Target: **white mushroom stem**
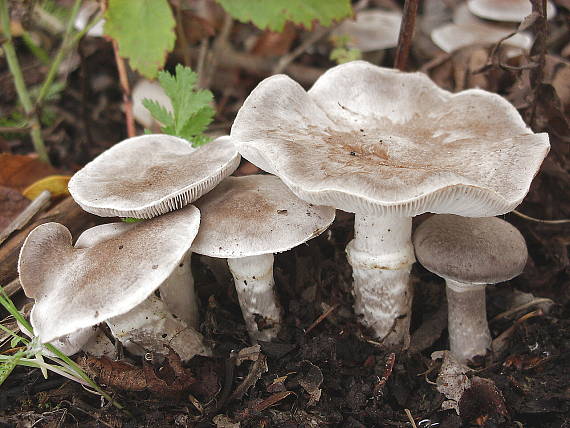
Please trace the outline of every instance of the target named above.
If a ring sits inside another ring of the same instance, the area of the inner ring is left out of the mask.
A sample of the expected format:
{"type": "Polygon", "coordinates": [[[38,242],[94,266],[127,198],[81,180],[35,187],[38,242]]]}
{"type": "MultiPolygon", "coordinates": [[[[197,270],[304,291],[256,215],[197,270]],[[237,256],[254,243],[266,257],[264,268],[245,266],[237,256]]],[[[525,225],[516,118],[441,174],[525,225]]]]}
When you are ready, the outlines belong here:
{"type": "Polygon", "coordinates": [[[165,345],[170,346],[183,360],[187,360],[198,354],[203,355],[210,355],[211,353],[204,343],[202,335],[182,321],[173,317],[162,301],[153,295],[130,311],[122,315],[111,318],[106,321],[114,337],[119,340],[129,351],[140,355],[146,350],[164,355],[168,353],[168,349],[165,345]]]}
{"type": "Polygon", "coordinates": [[[485,355],[491,344],[491,337],[488,325],[486,313],[485,288],[484,284],[478,286],[448,279],[446,281],[446,290],[448,306],[448,327],[451,352],[462,361],[472,360],[474,356],[485,355]]]}
{"type": "Polygon", "coordinates": [[[389,347],[407,347],[409,343],[409,331],[412,296],[412,290],[409,284],[409,279],[411,267],[415,260],[411,238],[411,217],[375,217],[355,214],[355,237],[346,247],[348,260],[352,267],[354,280],[353,291],[355,298],[354,308],[357,315],[362,316],[362,322],[373,331],[376,337],[389,347]]]}
{"type": "Polygon", "coordinates": [[[193,277],[191,267],[191,254],[190,250],[184,258],[171,274],[167,280],[160,286],[160,295],[162,300],[166,305],[172,314],[183,321],[189,326],[194,328],[198,328],[199,315],[193,277]]]}
{"type": "Polygon", "coordinates": [[[258,340],[269,341],[276,337],[281,321],[281,313],[277,301],[274,284],[273,271],[274,254],[262,255],[228,259],[228,265],[234,278],[238,297],[246,327],[251,339],[255,344],[258,340]]]}

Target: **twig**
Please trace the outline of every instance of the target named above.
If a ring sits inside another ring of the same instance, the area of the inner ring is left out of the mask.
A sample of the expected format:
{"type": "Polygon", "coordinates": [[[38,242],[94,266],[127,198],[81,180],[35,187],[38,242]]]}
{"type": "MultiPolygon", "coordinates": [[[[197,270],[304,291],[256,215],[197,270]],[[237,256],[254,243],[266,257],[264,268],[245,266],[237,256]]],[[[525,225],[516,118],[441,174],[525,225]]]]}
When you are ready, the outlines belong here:
{"type": "Polygon", "coordinates": [[[11,297],[19,291],[22,287],[19,278],[16,278],[4,287],[4,290],[8,297],[11,297]]]}
{"type": "Polygon", "coordinates": [[[182,13],[181,6],[182,5],[178,4],[174,7],[176,24],[177,38],[180,43],[183,59],[184,66],[191,67],[191,62],[190,47],[186,35],[184,27],[184,23],[182,17],[182,13]]]}
{"type": "Polygon", "coordinates": [[[30,129],[30,134],[35,150],[38,155],[39,159],[49,164],[49,158],[41,133],[40,123],[37,112],[32,103],[16,53],[10,29],[10,19],[7,0],[0,0],[0,20],[5,39],[2,45],[10,72],[13,77],[16,90],[21,104],[28,118],[30,129]]]}
{"type": "Polygon", "coordinates": [[[544,69],[546,61],[547,37],[547,27],[546,12],[547,0],[530,0],[532,7],[532,13],[539,14],[533,26],[536,40],[533,49],[535,55],[538,50],[538,66],[530,70],[530,83],[532,88],[534,88],[529,122],[530,127],[533,128],[536,116],[536,112],[539,95],[544,77],[544,69]]]}
{"type": "Polygon", "coordinates": [[[305,331],[305,335],[307,334],[323,321],[326,318],[335,310],[338,308],[339,304],[335,304],[328,309],[315,320],[305,331]]]}
{"type": "Polygon", "coordinates": [[[25,208],[0,234],[0,245],[14,232],[26,226],[31,219],[48,204],[51,197],[51,193],[45,189],[38,197],[34,199],[32,203],[25,208]]]}
{"type": "Polygon", "coordinates": [[[205,84],[208,79],[205,77],[206,60],[208,52],[209,43],[207,38],[203,38],[200,43],[198,54],[198,58],[196,68],[196,72],[198,75],[198,86],[201,88],[206,88],[205,84]]]}
{"type": "Polygon", "coordinates": [[[125,110],[127,133],[128,137],[134,137],[136,133],[133,112],[133,108],[129,83],[125,63],[119,52],[118,44],[116,40],[112,38],[112,43],[121,87],[123,95],[123,101],[125,110]]]}
{"type": "Polygon", "coordinates": [[[310,33],[309,37],[295,49],[287,54],[281,57],[280,59],[273,69],[273,74],[279,74],[283,72],[287,67],[291,63],[297,58],[304,53],[307,49],[320,40],[332,32],[339,24],[335,24],[328,28],[321,28],[314,32],[310,33]]]}
{"type": "Polygon", "coordinates": [[[404,411],[413,428],[417,428],[417,425],[416,425],[410,410],[406,408],[405,407],[404,411]]]}
{"type": "Polygon", "coordinates": [[[201,86],[206,88],[210,87],[211,80],[215,73],[220,59],[225,57],[226,51],[232,51],[228,40],[233,26],[233,18],[228,13],[224,13],[224,21],[220,32],[214,41],[209,59],[204,68],[204,75],[200,80],[201,86]]]}
{"type": "Polygon", "coordinates": [[[418,8],[419,0],[406,0],[404,6],[403,15],[396,52],[394,67],[402,71],[406,70],[410,50],[415,28],[415,22],[418,8]]]}
{"type": "Polygon", "coordinates": [[[511,315],[535,305],[539,304],[544,303],[554,304],[554,301],[548,298],[536,298],[536,299],[503,312],[497,315],[492,319],[488,322],[490,323],[494,322],[500,319],[509,317],[511,315]]]}
{"type": "Polygon", "coordinates": [[[544,224],[565,224],[570,223],[570,219],[549,220],[545,220],[532,217],[522,213],[516,210],[513,210],[512,213],[526,220],[544,224]]]}

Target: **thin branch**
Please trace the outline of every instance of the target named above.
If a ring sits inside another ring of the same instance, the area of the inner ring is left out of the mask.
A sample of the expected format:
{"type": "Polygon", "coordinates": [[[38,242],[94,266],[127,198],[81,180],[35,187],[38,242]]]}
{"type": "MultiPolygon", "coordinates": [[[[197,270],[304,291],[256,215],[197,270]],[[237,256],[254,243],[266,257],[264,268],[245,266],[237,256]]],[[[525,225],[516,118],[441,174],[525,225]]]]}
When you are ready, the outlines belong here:
{"type": "Polygon", "coordinates": [[[548,220],[540,219],[529,216],[516,210],[514,210],[511,212],[522,218],[526,220],[544,224],[554,224],[552,225],[561,224],[565,224],[570,223],[570,219],[548,220]]]}
{"type": "Polygon", "coordinates": [[[39,159],[49,164],[49,157],[41,134],[40,121],[32,103],[31,98],[27,89],[22,71],[16,54],[10,29],[10,19],[7,0],[0,0],[0,19],[4,34],[5,39],[2,45],[10,71],[13,77],[16,90],[21,104],[28,118],[30,128],[30,133],[35,150],[38,155],[39,159]]]}
{"type": "Polygon", "coordinates": [[[407,68],[408,59],[414,33],[416,17],[419,3],[419,0],[406,0],[404,5],[402,22],[401,24],[399,36],[394,65],[393,67],[403,71],[407,68]]]}
{"type": "Polygon", "coordinates": [[[123,104],[124,102],[126,120],[127,134],[129,138],[134,137],[136,134],[133,111],[133,106],[125,62],[119,53],[118,42],[114,39],[112,39],[112,43],[115,56],[120,83],[123,95],[123,104]]]}
{"type": "Polygon", "coordinates": [[[530,0],[532,7],[532,13],[539,15],[534,24],[535,42],[532,51],[533,55],[538,53],[538,58],[537,62],[538,66],[530,70],[530,79],[531,87],[534,88],[532,98],[531,108],[529,122],[530,127],[533,128],[536,116],[536,112],[539,95],[544,77],[544,69],[546,62],[547,39],[548,33],[546,13],[547,0],[530,0]]]}

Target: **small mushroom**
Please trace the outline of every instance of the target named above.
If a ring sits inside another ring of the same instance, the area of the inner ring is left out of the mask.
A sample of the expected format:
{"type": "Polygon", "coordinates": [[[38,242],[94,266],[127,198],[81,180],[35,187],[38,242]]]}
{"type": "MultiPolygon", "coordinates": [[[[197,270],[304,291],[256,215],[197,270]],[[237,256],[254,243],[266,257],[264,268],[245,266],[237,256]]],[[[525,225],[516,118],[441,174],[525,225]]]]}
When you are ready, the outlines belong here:
{"type": "MultiPolygon", "coordinates": [[[[525,17],[531,14],[532,10],[531,2],[527,0],[468,0],[467,5],[472,14],[488,20],[504,22],[519,22],[523,21],[525,17]]],[[[556,14],[556,9],[551,1],[547,0],[547,19],[553,18],[556,14]]]]}
{"type": "Polygon", "coordinates": [[[244,320],[252,341],[262,340],[268,341],[276,337],[281,321],[280,308],[275,294],[273,272],[273,254],[286,251],[303,243],[317,236],[329,227],[335,216],[334,208],[311,205],[297,198],[277,177],[266,175],[253,175],[255,176],[228,177],[214,189],[194,203],[201,211],[202,219],[199,232],[192,245],[192,251],[207,256],[228,259],[228,264],[233,276],[244,320]],[[260,322],[256,322],[256,317],[260,317],[260,322]]]}
{"type": "MultiPolygon", "coordinates": [[[[75,19],[74,24],[74,28],[80,31],[84,30],[87,25],[88,25],[90,20],[100,8],[100,7],[97,1],[86,1],[81,7],[75,19]]],[[[88,36],[95,37],[103,37],[104,33],[104,28],[105,20],[101,19],[98,23],[93,26],[87,33],[88,36]]]]}
{"type": "Polygon", "coordinates": [[[409,342],[410,309],[413,291],[409,284],[409,272],[415,259],[411,239],[412,217],[425,212],[446,213],[477,217],[503,214],[515,208],[528,192],[530,184],[549,148],[548,134],[533,134],[513,106],[499,95],[476,89],[453,94],[440,88],[422,73],[407,73],[375,66],[362,61],[354,61],[330,69],[319,78],[308,92],[287,76],[278,75],[267,78],[254,89],[238,112],[230,133],[243,157],[262,169],[279,177],[300,198],[313,204],[330,206],[355,213],[355,238],[347,247],[348,260],[353,268],[355,311],[386,346],[401,347],[409,342]]]}
{"type": "Polygon", "coordinates": [[[159,130],[161,124],[160,124],[155,120],[150,112],[143,104],[143,99],[149,99],[157,102],[164,107],[167,111],[172,112],[172,103],[169,97],[159,83],[145,79],[140,79],[134,86],[132,91],[133,111],[133,115],[136,121],[146,128],[152,130],[159,130]]]}
{"type": "Polygon", "coordinates": [[[471,360],[476,356],[485,355],[491,343],[491,339],[486,316],[485,285],[506,281],[519,275],[524,268],[528,256],[525,240],[519,231],[509,223],[496,217],[482,218],[469,218],[452,215],[435,215],[423,222],[416,230],[413,239],[417,260],[428,270],[445,279],[448,305],[448,327],[451,353],[463,361],[471,360]]]}
{"type": "Polygon", "coordinates": [[[84,232],[75,248],[71,245],[71,235],[63,225],[56,223],[46,223],[35,228],[26,239],[21,251],[18,265],[22,286],[27,296],[35,299],[35,304],[31,312],[30,320],[35,332],[43,344],[105,321],[130,348],[136,344],[158,353],[166,353],[163,344],[170,344],[184,360],[194,355],[208,353],[202,341],[202,336],[180,320],[174,319],[159,299],[152,295],[159,286],[164,283],[186,254],[198,230],[200,214],[193,205],[149,221],[131,224],[119,223],[96,227],[84,232]]]}
{"type": "Polygon", "coordinates": [[[337,35],[349,35],[349,40],[348,45],[363,52],[368,52],[392,48],[397,46],[400,26],[402,19],[402,13],[395,11],[391,11],[375,9],[358,12],[355,20],[348,19],[344,21],[334,30],[333,34],[337,35]]]}

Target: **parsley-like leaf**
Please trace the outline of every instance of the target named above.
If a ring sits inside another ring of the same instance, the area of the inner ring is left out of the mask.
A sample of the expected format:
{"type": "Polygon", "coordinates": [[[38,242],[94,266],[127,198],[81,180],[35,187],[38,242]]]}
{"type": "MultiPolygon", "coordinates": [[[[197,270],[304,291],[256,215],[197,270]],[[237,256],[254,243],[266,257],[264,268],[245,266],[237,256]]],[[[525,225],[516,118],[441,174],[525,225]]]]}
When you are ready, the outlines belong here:
{"type": "Polygon", "coordinates": [[[175,70],[175,76],[166,71],[160,71],[158,77],[159,83],[171,100],[173,109],[172,113],[156,101],[148,99],[143,99],[143,106],[147,108],[155,119],[163,125],[162,132],[189,140],[196,146],[204,144],[211,140],[202,133],[212,121],[215,112],[211,105],[214,95],[208,90],[200,90],[196,89],[197,75],[191,69],[179,64],[175,70]]]}

